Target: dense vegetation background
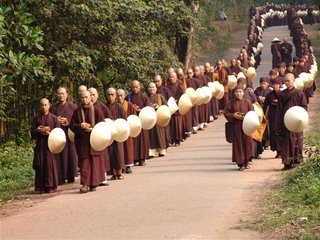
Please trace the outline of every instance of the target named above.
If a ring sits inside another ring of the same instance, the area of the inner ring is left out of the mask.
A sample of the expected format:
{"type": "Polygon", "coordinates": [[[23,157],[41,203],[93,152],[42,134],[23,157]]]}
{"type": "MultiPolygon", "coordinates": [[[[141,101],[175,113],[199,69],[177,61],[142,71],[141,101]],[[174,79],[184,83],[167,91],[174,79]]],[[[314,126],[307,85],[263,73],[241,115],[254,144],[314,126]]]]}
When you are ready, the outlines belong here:
{"type": "Polygon", "coordinates": [[[187,49],[190,42],[192,47],[196,46],[200,38],[218,38],[212,21],[216,19],[219,10],[224,8],[231,21],[248,21],[247,16],[249,7],[253,5],[261,5],[263,1],[243,0],[245,1],[227,0],[223,1],[197,0],[75,0],[70,1],[62,0],[3,0],[0,6],[0,144],[13,139],[18,145],[29,140],[28,128],[30,120],[36,113],[39,99],[46,96],[53,101],[56,89],[60,86],[64,86],[69,89],[71,98],[76,98],[74,90],[81,84],[97,87],[103,94],[103,89],[110,86],[127,88],[128,82],[135,79],[145,82],[151,81],[155,73],[164,73],[165,69],[170,66],[178,67],[183,65],[188,60],[188,65],[192,64],[192,53],[187,49]]]}

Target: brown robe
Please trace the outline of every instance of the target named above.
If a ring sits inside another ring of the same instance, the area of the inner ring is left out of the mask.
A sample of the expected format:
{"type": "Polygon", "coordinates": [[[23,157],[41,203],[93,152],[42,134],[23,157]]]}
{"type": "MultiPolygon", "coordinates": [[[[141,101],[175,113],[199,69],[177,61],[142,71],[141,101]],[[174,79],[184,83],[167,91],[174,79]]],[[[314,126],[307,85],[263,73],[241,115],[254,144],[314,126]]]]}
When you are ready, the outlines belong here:
{"type": "Polygon", "coordinates": [[[288,109],[294,106],[299,106],[305,108],[307,111],[307,105],[305,97],[303,93],[295,88],[290,89],[286,89],[282,91],[279,95],[280,108],[281,118],[280,117],[281,123],[282,136],[281,143],[281,151],[282,149],[281,155],[283,164],[287,165],[291,165],[302,162],[303,158],[303,132],[295,133],[291,132],[285,127],[283,118],[285,114],[288,109]]]}
{"type": "Polygon", "coordinates": [[[90,138],[91,132],[85,132],[81,127],[81,123],[84,122],[90,123],[93,128],[95,124],[99,122],[104,121],[104,115],[102,111],[98,108],[93,106],[94,123],[93,120],[93,116],[91,116],[90,109],[84,108],[81,106],[76,109],[72,117],[70,126],[72,130],[75,134],[75,144],[78,156],[79,165],[80,171],[80,184],[88,186],[95,187],[105,180],[105,165],[103,157],[102,158],[103,151],[96,151],[91,147],[90,142],[90,138]],[[84,118],[83,120],[81,112],[82,108],[84,113],[84,118]]]}
{"type": "MultiPolygon", "coordinates": [[[[113,141],[113,142],[109,147],[110,167],[114,170],[120,170],[125,168],[124,154],[124,150],[123,143],[121,142],[113,141]]],[[[111,116],[109,117],[113,120],[120,118],[126,119],[127,117],[122,105],[117,102],[113,102],[115,103],[111,103],[107,104],[108,107],[110,111],[111,116]]]]}
{"type": "MultiPolygon", "coordinates": [[[[166,135],[166,127],[161,127],[156,124],[153,128],[149,130],[149,137],[150,149],[163,149],[167,148],[166,135]]],[[[152,96],[148,94],[147,96],[152,104],[157,104],[158,106],[165,105],[167,102],[164,96],[160,94],[156,94],[152,95],[152,96]]]]}
{"type": "MultiPolygon", "coordinates": [[[[134,164],[134,153],[133,138],[129,136],[127,140],[123,143],[124,145],[124,158],[126,166],[130,166],[134,164]]],[[[125,100],[122,106],[125,112],[127,117],[131,115],[136,115],[136,114],[135,110],[132,104],[125,100]]]]}
{"type": "MultiPolygon", "coordinates": [[[[257,97],[257,100],[260,105],[263,106],[264,102],[262,102],[259,98],[259,96],[265,97],[271,92],[270,88],[264,89],[264,91],[261,87],[257,87],[255,91],[254,92],[257,97]]],[[[266,128],[263,134],[262,143],[262,147],[266,148],[270,146],[270,136],[269,125],[267,122],[266,128]]]]}
{"type": "MultiPolygon", "coordinates": [[[[101,158],[103,159],[104,167],[104,172],[107,173],[110,171],[110,165],[109,148],[107,147],[103,150],[102,151],[101,158]]],[[[109,110],[107,106],[103,103],[99,101],[96,101],[94,104],[95,107],[99,109],[103,114],[104,118],[111,118],[111,115],[109,110]]]]}
{"type": "Polygon", "coordinates": [[[281,59],[280,44],[279,42],[275,42],[271,44],[271,52],[273,57],[272,62],[272,68],[275,69],[273,68],[278,68],[279,63],[280,65],[281,59]]]}
{"type": "Polygon", "coordinates": [[[229,122],[233,122],[234,134],[235,135],[234,140],[232,144],[232,161],[237,163],[238,167],[246,166],[252,158],[253,154],[253,150],[252,146],[253,142],[251,135],[250,137],[244,134],[242,127],[243,120],[234,119],[233,115],[235,112],[239,112],[245,114],[250,111],[253,110],[253,106],[251,102],[245,99],[240,100],[236,99],[229,102],[224,111],[224,115],[229,122]]]}
{"type": "MultiPolygon", "coordinates": [[[[198,106],[198,111],[199,115],[198,120],[199,118],[199,123],[203,125],[206,121],[207,123],[208,107],[207,109],[206,104],[200,104],[202,105],[198,106]]],[[[201,75],[193,77],[195,78],[199,81],[200,85],[199,87],[207,86],[207,78],[205,76],[201,75]]]]}
{"type": "MultiPolygon", "coordinates": [[[[191,109],[191,118],[189,115],[184,119],[186,119],[186,123],[189,127],[189,123],[190,124],[192,128],[197,129],[199,125],[199,107],[196,105],[194,105],[191,109]],[[191,125],[190,123],[191,121],[191,125]]],[[[195,90],[200,87],[200,83],[198,79],[196,78],[189,78],[191,79],[187,79],[187,87],[190,87],[194,89],[195,90]]]]}
{"type": "MultiPolygon", "coordinates": [[[[172,95],[168,87],[164,86],[159,86],[161,87],[157,87],[157,91],[156,93],[158,94],[162,94],[165,98],[168,102],[168,100],[172,95]]],[[[166,127],[166,139],[167,147],[171,141],[171,136],[170,125],[169,123],[166,127]]]]}
{"type": "MultiPolygon", "coordinates": [[[[142,129],[140,134],[135,138],[133,138],[134,152],[134,162],[141,162],[146,161],[144,160],[148,158],[149,152],[149,141],[148,130],[146,130],[142,129]]],[[[140,92],[136,94],[132,93],[128,94],[126,98],[127,101],[137,105],[141,109],[146,106],[150,106],[150,102],[149,99],[140,92]]],[[[137,115],[139,114],[138,112],[137,115]]]]}
{"type": "MultiPolygon", "coordinates": [[[[69,184],[70,182],[74,182],[74,179],[77,174],[78,163],[78,159],[74,143],[73,144],[67,136],[66,139],[66,143],[65,147],[61,153],[57,154],[56,163],[57,163],[58,177],[59,184],[63,184],[67,180],[69,184]]],[[[69,123],[69,125],[74,111],[77,107],[75,103],[67,102],[63,105],[57,104],[50,108],[50,112],[59,117],[59,116],[67,118],[69,123]]],[[[69,126],[60,126],[68,137],[68,132],[69,126]]]]}
{"type": "Polygon", "coordinates": [[[218,81],[224,86],[224,94],[223,98],[218,101],[219,103],[219,110],[223,110],[228,103],[229,101],[229,96],[228,79],[228,73],[223,67],[222,69],[218,69],[217,68],[216,73],[218,77],[218,81]]]}
{"type": "Polygon", "coordinates": [[[277,91],[272,91],[267,95],[263,104],[263,106],[264,114],[267,115],[269,128],[270,135],[269,136],[270,142],[270,146],[272,151],[277,151],[277,153],[281,153],[281,146],[280,144],[281,140],[279,136],[280,122],[280,112],[278,99],[279,97],[280,91],[276,92],[277,91]]]}
{"type": "Polygon", "coordinates": [[[56,116],[50,113],[46,114],[48,115],[40,114],[33,118],[31,128],[31,137],[36,140],[36,145],[34,149],[33,168],[35,171],[35,191],[44,191],[53,190],[57,188],[58,182],[58,172],[55,158],[55,154],[51,153],[48,147],[48,135],[42,135],[38,130],[39,125],[46,126],[50,126],[51,130],[57,127],[60,127],[60,124],[56,116]]]}
{"type": "MultiPolygon", "coordinates": [[[[183,122],[183,116],[179,114],[179,110],[171,116],[170,125],[171,144],[174,144],[179,145],[181,141],[185,139],[185,136],[183,122]]],[[[172,96],[178,104],[180,98],[184,92],[182,85],[177,82],[173,84],[171,82],[169,86],[168,86],[171,92],[172,96]]]]}

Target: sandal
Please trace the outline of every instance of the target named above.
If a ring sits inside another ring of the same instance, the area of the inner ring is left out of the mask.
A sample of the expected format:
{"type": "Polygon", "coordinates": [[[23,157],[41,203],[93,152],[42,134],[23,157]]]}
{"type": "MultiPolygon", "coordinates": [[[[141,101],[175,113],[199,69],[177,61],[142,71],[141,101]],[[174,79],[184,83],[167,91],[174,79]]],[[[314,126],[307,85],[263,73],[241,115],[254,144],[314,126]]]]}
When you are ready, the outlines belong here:
{"type": "Polygon", "coordinates": [[[121,180],[125,178],[121,175],[118,175],[117,178],[119,180],[121,180]]]}
{"type": "Polygon", "coordinates": [[[109,179],[112,180],[116,180],[118,178],[116,177],[118,176],[114,175],[109,179]]]}

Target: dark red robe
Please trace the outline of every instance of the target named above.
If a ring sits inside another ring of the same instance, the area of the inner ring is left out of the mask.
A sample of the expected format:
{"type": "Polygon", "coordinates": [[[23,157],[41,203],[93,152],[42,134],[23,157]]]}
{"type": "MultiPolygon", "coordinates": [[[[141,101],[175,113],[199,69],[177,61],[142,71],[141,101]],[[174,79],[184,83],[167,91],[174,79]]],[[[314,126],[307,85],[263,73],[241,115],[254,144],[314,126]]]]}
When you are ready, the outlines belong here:
{"type": "Polygon", "coordinates": [[[51,153],[48,147],[48,135],[44,135],[39,132],[38,127],[41,126],[47,126],[51,128],[51,130],[57,127],[60,127],[60,124],[56,116],[50,113],[46,114],[48,115],[40,114],[33,118],[31,128],[31,137],[36,140],[36,145],[34,149],[33,168],[35,171],[35,191],[40,191],[40,192],[52,190],[56,189],[58,184],[58,172],[56,163],[55,154],[51,153]]]}
{"type": "MultiPolygon", "coordinates": [[[[170,124],[171,140],[171,144],[174,144],[179,145],[181,141],[185,140],[185,136],[183,122],[183,116],[179,114],[179,110],[171,116],[170,124]]],[[[180,98],[184,92],[182,85],[177,82],[175,83],[170,83],[168,86],[171,92],[172,96],[178,104],[180,98]]]]}
{"type": "MultiPolygon", "coordinates": [[[[109,151],[110,163],[111,169],[116,170],[120,170],[125,168],[124,151],[123,143],[121,142],[114,141],[109,147],[109,151]]],[[[115,103],[111,103],[107,104],[108,107],[110,111],[110,117],[113,121],[119,118],[127,119],[127,117],[122,105],[117,102],[113,102],[115,103]]]]}
{"type": "Polygon", "coordinates": [[[104,121],[104,115],[102,111],[98,108],[93,106],[94,110],[94,115],[95,123],[91,122],[92,117],[90,117],[90,109],[79,106],[74,112],[71,122],[70,126],[72,130],[75,134],[75,144],[78,156],[79,165],[80,171],[80,183],[86,186],[95,187],[105,180],[105,165],[103,157],[102,158],[103,151],[96,151],[91,147],[90,142],[90,138],[91,132],[85,132],[81,127],[81,123],[84,122],[91,124],[91,128],[98,122],[104,121]],[[84,112],[84,120],[81,116],[81,111],[82,107],[84,112]]]}
{"type": "Polygon", "coordinates": [[[273,68],[278,68],[279,63],[280,65],[281,59],[280,44],[279,42],[275,42],[271,44],[271,53],[273,57],[272,60],[272,68],[275,69],[273,68]]]}
{"type": "MultiPolygon", "coordinates": [[[[129,136],[127,140],[124,143],[124,158],[126,166],[130,166],[134,164],[134,153],[133,138],[129,136]]],[[[126,101],[124,101],[124,102],[122,105],[127,117],[131,115],[136,115],[135,109],[134,108],[132,104],[126,101]]]]}
{"type": "Polygon", "coordinates": [[[281,155],[283,164],[287,165],[291,165],[302,162],[303,158],[303,132],[295,133],[291,132],[285,127],[283,118],[285,114],[288,109],[294,106],[299,106],[305,108],[307,111],[307,105],[305,97],[303,93],[295,88],[290,89],[286,89],[281,92],[279,96],[280,103],[281,123],[282,134],[281,145],[281,151],[282,149],[281,155]]]}
{"type": "Polygon", "coordinates": [[[250,111],[253,110],[253,106],[251,102],[245,99],[240,100],[236,99],[229,102],[224,111],[224,115],[229,122],[233,122],[234,133],[235,135],[234,140],[232,144],[232,161],[237,163],[238,167],[247,166],[248,162],[251,161],[253,154],[253,150],[252,146],[253,142],[251,135],[250,137],[244,134],[242,127],[243,120],[234,119],[233,115],[235,112],[239,112],[245,114],[250,111]]]}
{"type": "MultiPolygon", "coordinates": [[[[149,152],[149,141],[148,130],[146,130],[142,129],[140,134],[135,138],[133,138],[134,152],[134,162],[143,162],[148,158],[149,152]]],[[[137,105],[141,109],[146,106],[150,106],[151,105],[149,99],[144,95],[140,92],[136,94],[132,93],[128,94],[126,98],[127,101],[137,105]]],[[[139,114],[138,112],[137,115],[139,114]]]]}
{"type": "MultiPolygon", "coordinates": [[[[186,118],[186,124],[190,124],[189,122],[191,121],[191,125],[194,130],[198,129],[199,125],[199,107],[196,105],[194,105],[191,109],[191,117],[186,118]]],[[[191,79],[187,79],[187,87],[190,87],[194,89],[195,90],[200,87],[201,84],[197,78],[189,78],[191,79]]]]}
{"type": "MultiPolygon", "coordinates": [[[[263,106],[264,102],[259,99],[259,96],[266,97],[271,91],[271,89],[270,88],[262,89],[261,87],[257,87],[255,91],[254,92],[257,97],[257,100],[260,105],[263,106]]],[[[266,148],[270,146],[270,133],[268,121],[266,127],[266,128],[263,135],[262,142],[262,147],[266,148]]]]}
{"type": "Polygon", "coordinates": [[[264,115],[265,114],[266,114],[268,119],[269,131],[270,132],[269,136],[270,142],[270,146],[272,151],[277,151],[277,153],[280,153],[281,151],[280,138],[278,130],[280,129],[280,112],[278,99],[279,97],[280,91],[276,92],[277,91],[272,91],[267,95],[263,104],[264,115]]]}
{"type": "MultiPolygon", "coordinates": [[[[148,131],[149,133],[149,137],[150,149],[163,149],[167,148],[166,135],[166,127],[161,127],[156,124],[153,128],[148,131]]],[[[152,104],[157,104],[158,106],[165,105],[167,102],[164,96],[160,94],[155,94],[151,96],[149,93],[147,96],[152,104]]]]}
{"type": "MultiPolygon", "coordinates": [[[[101,156],[103,160],[104,164],[104,170],[107,174],[110,170],[110,164],[109,149],[107,146],[102,152],[101,156]]],[[[103,103],[99,101],[96,101],[94,104],[95,107],[99,109],[103,114],[104,118],[111,118],[111,115],[109,110],[107,106],[103,103]]]]}
{"type": "MultiPolygon", "coordinates": [[[[70,182],[74,182],[74,179],[77,174],[78,164],[78,159],[74,143],[73,144],[67,136],[66,139],[66,143],[65,147],[61,153],[57,154],[56,163],[57,163],[58,177],[59,184],[63,184],[67,180],[69,184],[70,182]]],[[[75,103],[67,102],[63,105],[57,104],[50,108],[50,112],[59,117],[59,116],[67,118],[70,125],[70,123],[74,110],[78,107],[75,103]]],[[[68,130],[69,126],[60,126],[68,137],[68,130]]]]}

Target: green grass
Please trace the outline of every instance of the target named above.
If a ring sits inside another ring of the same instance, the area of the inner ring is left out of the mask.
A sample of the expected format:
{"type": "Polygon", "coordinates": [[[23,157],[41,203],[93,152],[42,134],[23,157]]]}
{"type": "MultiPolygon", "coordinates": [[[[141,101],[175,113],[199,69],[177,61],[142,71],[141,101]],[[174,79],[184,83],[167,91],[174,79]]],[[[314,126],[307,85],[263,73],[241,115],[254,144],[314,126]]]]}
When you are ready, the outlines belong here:
{"type": "Polygon", "coordinates": [[[14,143],[10,142],[0,148],[0,200],[6,200],[14,198],[19,195],[30,191],[30,187],[33,186],[34,172],[32,168],[33,150],[31,146],[16,146],[14,143]]]}
{"type": "Polygon", "coordinates": [[[270,195],[267,200],[264,212],[256,219],[243,222],[242,227],[250,228],[254,230],[276,232],[288,239],[320,239],[320,131],[318,130],[309,135],[306,139],[307,143],[315,144],[310,152],[310,157],[305,162],[295,169],[287,173],[280,189],[270,195]]]}

